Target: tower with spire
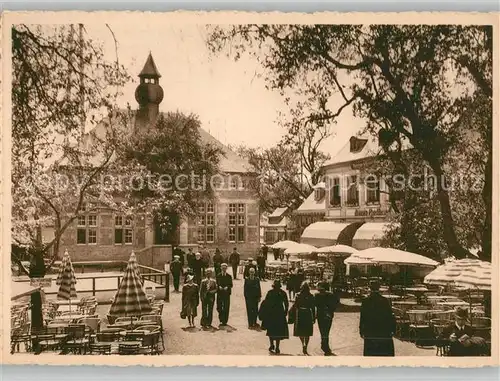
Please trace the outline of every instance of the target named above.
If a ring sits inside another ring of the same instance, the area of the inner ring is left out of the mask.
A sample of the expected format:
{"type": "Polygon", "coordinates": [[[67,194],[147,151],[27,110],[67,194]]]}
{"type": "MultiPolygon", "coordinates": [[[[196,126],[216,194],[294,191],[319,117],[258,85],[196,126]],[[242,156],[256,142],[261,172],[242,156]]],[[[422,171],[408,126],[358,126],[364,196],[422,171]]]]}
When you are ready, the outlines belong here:
{"type": "Polygon", "coordinates": [[[163,99],[164,93],[162,88],[159,83],[161,75],[158,70],[150,52],[143,68],[138,77],[140,78],[140,82],[135,91],[135,98],[139,105],[135,121],[135,131],[138,132],[143,131],[155,123],[159,114],[159,106],[163,99]]]}

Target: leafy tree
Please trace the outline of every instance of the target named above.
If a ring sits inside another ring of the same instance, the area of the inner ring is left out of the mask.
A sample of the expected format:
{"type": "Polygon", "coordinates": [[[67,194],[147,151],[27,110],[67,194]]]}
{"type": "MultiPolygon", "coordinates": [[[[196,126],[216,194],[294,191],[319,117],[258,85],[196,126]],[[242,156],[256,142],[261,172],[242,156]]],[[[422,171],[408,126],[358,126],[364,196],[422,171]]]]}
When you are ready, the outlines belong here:
{"type": "Polygon", "coordinates": [[[218,164],[223,153],[220,147],[202,142],[200,135],[200,122],[197,116],[177,113],[162,113],[153,127],[138,134],[127,136],[119,142],[116,166],[132,180],[126,182],[122,195],[131,212],[145,212],[159,224],[168,236],[172,237],[179,225],[182,217],[195,217],[200,202],[211,200],[215,197],[214,188],[221,186],[214,181],[219,173],[218,164]]]}
{"type": "Polygon", "coordinates": [[[42,276],[58,257],[61,236],[79,214],[85,202],[110,201],[110,197],[102,192],[98,178],[104,173],[113,154],[113,136],[104,136],[93,140],[91,151],[88,146],[88,137],[84,138],[85,126],[110,115],[113,111],[118,91],[129,78],[126,72],[117,60],[109,62],[104,59],[102,48],[99,43],[87,38],[84,26],[65,25],[61,26],[15,25],[12,29],[12,55],[13,74],[12,97],[12,150],[13,244],[17,249],[12,251],[12,258],[24,272],[42,276]],[[42,227],[54,226],[54,237],[48,242],[42,241],[42,227]],[[30,272],[21,263],[23,248],[33,257],[30,272]]]}
{"type": "Polygon", "coordinates": [[[294,208],[298,207],[309,194],[311,189],[308,185],[301,182],[300,153],[295,149],[282,145],[278,145],[268,149],[259,149],[243,147],[237,147],[236,152],[241,156],[247,159],[257,175],[255,179],[248,184],[256,193],[259,200],[261,210],[270,213],[279,207],[289,207],[294,208]]]}
{"type": "MultiPolygon", "coordinates": [[[[458,141],[464,118],[473,100],[480,96],[485,99],[485,109],[491,116],[492,44],[492,26],[360,25],[239,25],[228,28],[218,27],[213,28],[208,44],[213,51],[222,51],[229,43],[237,59],[247,48],[255,54],[267,71],[269,86],[282,92],[308,86],[313,93],[309,78],[318,78],[317,83],[321,83],[322,112],[315,115],[325,123],[332,122],[345,108],[352,107],[354,115],[367,120],[367,130],[374,134],[383,132],[384,150],[388,153],[403,140],[407,140],[432,170],[437,179],[436,198],[439,204],[442,233],[449,253],[459,258],[469,254],[458,238],[449,191],[445,185],[447,176],[445,162],[458,141]],[[335,96],[344,100],[340,107],[324,101],[335,96]]],[[[485,147],[485,182],[483,196],[491,206],[491,170],[491,148],[485,147]]],[[[484,217],[483,258],[490,259],[491,231],[490,207],[484,217]]],[[[487,137],[492,118],[483,127],[482,132],[487,137]]]]}

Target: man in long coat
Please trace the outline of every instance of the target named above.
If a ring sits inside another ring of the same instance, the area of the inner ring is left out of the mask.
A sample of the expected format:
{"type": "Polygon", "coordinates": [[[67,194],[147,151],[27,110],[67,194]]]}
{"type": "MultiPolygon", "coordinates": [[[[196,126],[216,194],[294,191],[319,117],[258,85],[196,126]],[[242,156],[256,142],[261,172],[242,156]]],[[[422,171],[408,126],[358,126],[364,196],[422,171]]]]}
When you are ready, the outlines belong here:
{"type": "Polygon", "coordinates": [[[340,301],[338,294],[334,293],[328,291],[328,282],[323,282],[318,283],[318,293],[315,294],[315,300],[316,314],[321,337],[321,348],[326,356],[330,356],[333,355],[329,345],[329,335],[332,324],[335,311],[340,301]]]}
{"type": "Polygon", "coordinates": [[[229,257],[229,261],[231,265],[233,274],[233,279],[237,279],[237,274],[238,266],[240,262],[240,255],[238,252],[236,246],[233,250],[233,251],[229,257]]]}
{"type": "Polygon", "coordinates": [[[202,313],[201,324],[203,328],[210,328],[212,325],[213,313],[213,309],[215,301],[215,296],[217,292],[217,286],[216,282],[212,277],[212,269],[207,269],[205,273],[206,277],[201,283],[200,288],[200,298],[202,305],[202,313]]]}
{"type": "Polygon", "coordinates": [[[182,264],[178,255],[174,255],[174,259],[170,264],[170,271],[173,277],[173,283],[175,292],[179,292],[180,278],[182,271],[182,264]]]}
{"type": "Polygon", "coordinates": [[[229,316],[230,303],[230,299],[233,283],[231,276],[227,272],[227,267],[228,267],[226,263],[221,263],[221,274],[216,278],[218,290],[217,293],[217,309],[221,326],[226,326],[228,322],[229,316]]]}
{"type": "Polygon", "coordinates": [[[361,308],[359,328],[360,335],[364,340],[364,347],[363,356],[395,356],[393,337],[396,329],[396,321],[389,300],[385,298],[379,293],[380,283],[376,281],[370,283],[371,294],[362,302],[361,308]]]}
{"type": "Polygon", "coordinates": [[[249,329],[257,328],[258,308],[262,293],[261,292],[261,287],[259,278],[255,275],[255,269],[251,268],[249,271],[249,275],[244,281],[244,294],[247,313],[248,325],[249,329]]]}

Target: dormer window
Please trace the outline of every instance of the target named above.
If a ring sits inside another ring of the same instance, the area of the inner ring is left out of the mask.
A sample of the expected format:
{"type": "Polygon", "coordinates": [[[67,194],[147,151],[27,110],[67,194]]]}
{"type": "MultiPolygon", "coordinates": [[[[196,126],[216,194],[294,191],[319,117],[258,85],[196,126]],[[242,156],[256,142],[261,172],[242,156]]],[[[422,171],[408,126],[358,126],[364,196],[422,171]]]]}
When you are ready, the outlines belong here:
{"type": "Polygon", "coordinates": [[[364,148],[368,141],[367,139],[358,139],[357,137],[353,136],[350,139],[350,151],[351,153],[355,153],[359,152],[364,148]]]}

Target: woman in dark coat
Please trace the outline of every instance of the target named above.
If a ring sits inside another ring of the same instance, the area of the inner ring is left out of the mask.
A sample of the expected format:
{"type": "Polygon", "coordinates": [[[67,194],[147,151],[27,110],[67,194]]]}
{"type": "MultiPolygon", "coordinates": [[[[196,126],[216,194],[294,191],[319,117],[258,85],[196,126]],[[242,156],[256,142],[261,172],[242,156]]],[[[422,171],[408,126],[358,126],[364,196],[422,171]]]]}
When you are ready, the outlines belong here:
{"type": "Polygon", "coordinates": [[[302,345],[304,355],[308,355],[308,351],[307,351],[310,338],[313,334],[313,328],[315,321],[315,301],[314,297],[310,291],[310,287],[307,282],[303,282],[301,286],[300,291],[297,295],[295,302],[290,311],[289,321],[294,324],[294,336],[300,338],[302,345]]]}
{"type": "Polygon", "coordinates": [[[188,318],[189,327],[195,327],[194,319],[197,315],[197,309],[199,302],[199,289],[198,285],[193,282],[194,276],[192,275],[188,275],[185,283],[182,290],[182,303],[181,318],[188,318]]]}
{"type": "Polygon", "coordinates": [[[275,280],[271,289],[267,294],[265,299],[261,304],[259,312],[259,317],[262,322],[262,328],[266,330],[270,343],[269,352],[279,354],[280,352],[280,341],[289,338],[289,332],[287,322],[287,316],[289,304],[286,293],[281,288],[281,284],[280,280],[275,280]]]}

